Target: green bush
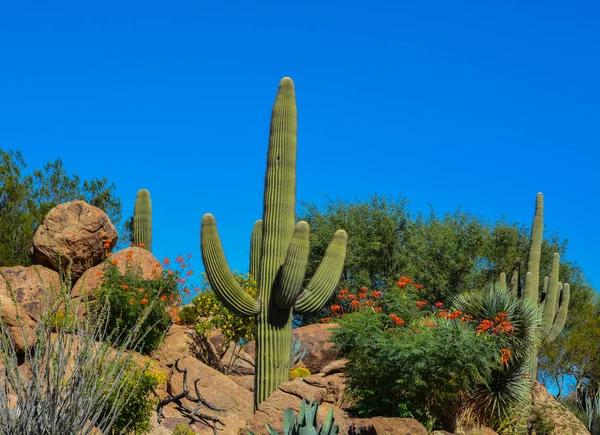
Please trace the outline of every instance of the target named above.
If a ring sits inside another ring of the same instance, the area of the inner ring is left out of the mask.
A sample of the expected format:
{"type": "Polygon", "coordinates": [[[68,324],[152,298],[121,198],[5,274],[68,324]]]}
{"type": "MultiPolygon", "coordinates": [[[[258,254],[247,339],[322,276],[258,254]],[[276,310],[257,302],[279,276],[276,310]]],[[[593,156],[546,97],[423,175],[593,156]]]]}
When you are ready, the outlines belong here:
{"type": "MultiPolygon", "coordinates": [[[[362,288],[355,300],[363,301],[361,305],[354,303],[355,311],[335,319],[342,327],[333,331],[332,341],[348,361],[345,368],[347,383],[351,393],[357,400],[357,411],[360,416],[412,417],[419,420],[431,429],[438,428],[454,429],[456,414],[470,391],[487,380],[492,370],[500,367],[499,345],[491,336],[478,333],[471,320],[459,312],[448,313],[441,305],[434,307],[424,301],[415,301],[411,279],[404,277],[398,282],[398,289],[386,291],[383,295],[377,294],[378,306],[365,304],[374,293],[362,288]]],[[[339,299],[344,301],[341,292],[339,299]]]]}
{"type": "MultiPolygon", "coordinates": [[[[255,327],[256,322],[254,317],[241,317],[234,314],[225,307],[210,288],[208,281],[205,278],[202,284],[202,291],[192,301],[197,314],[201,319],[196,324],[196,329],[198,333],[205,334],[216,328],[222,332],[225,340],[225,344],[231,343],[240,344],[254,340],[255,327]]],[[[255,298],[257,293],[257,288],[256,283],[250,275],[239,274],[235,274],[235,278],[244,290],[250,295],[255,298]]]]}
{"type": "Polygon", "coordinates": [[[189,426],[183,423],[178,423],[175,427],[173,433],[173,435],[197,435],[192,431],[189,426]]]}
{"type": "Polygon", "coordinates": [[[184,325],[195,325],[196,321],[198,320],[198,316],[196,308],[194,306],[186,305],[179,310],[178,315],[180,319],[180,323],[184,325]]]}
{"type": "Polygon", "coordinates": [[[124,375],[122,380],[118,383],[117,387],[108,398],[108,404],[111,406],[118,401],[120,396],[124,395],[129,398],[121,410],[114,423],[112,429],[107,433],[111,435],[132,434],[139,435],[147,433],[151,428],[150,418],[158,403],[158,399],[151,396],[152,391],[160,384],[166,382],[166,375],[160,371],[154,369],[149,361],[141,367],[132,361],[127,361],[123,363],[122,368],[124,375]]]}
{"type": "Polygon", "coordinates": [[[157,264],[155,276],[151,279],[144,278],[139,267],[133,265],[129,256],[126,261],[125,274],[121,273],[114,260],[106,259],[102,285],[97,289],[94,306],[96,310],[106,304],[109,308],[108,327],[117,343],[122,344],[127,338],[127,334],[143,313],[142,331],[143,337],[140,351],[145,354],[157,348],[162,338],[172,321],[179,322],[177,307],[181,299],[178,286],[182,279],[179,272],[168,270],[160,272],[157,264]]]}

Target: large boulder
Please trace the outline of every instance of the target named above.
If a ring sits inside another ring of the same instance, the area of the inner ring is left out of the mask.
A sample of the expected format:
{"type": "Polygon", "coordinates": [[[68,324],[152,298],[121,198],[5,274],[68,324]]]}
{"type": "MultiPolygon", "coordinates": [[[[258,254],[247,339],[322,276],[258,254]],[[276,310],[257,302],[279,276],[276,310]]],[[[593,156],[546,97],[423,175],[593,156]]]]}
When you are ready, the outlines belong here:
{"type": "Polygon", "coordinates": [[[347,433],[351,435],[427,435],[428,431],[423,425],[416,420],[411,418],[379,417],[361,419],[354,419],[347,433]]]}
{"type": "MultiPolygon", "coordinates": [[[[117,252],[112,255],[112,262],[116,264],[120,272],[123,274],[129,269],[138,270],[144,279],[151,279],[157,277],[163,272],[163,268],[158,260],[150,252],[145,249],[137,247],[130,247],[117,252]]],[[[102,263],[86,270],[73,286],[72,297],[79,297],[83,295],[89,295],[103,283],[103,275],[106,265],[102,263]]]]}
{"type": "Polygon", "coordinates": [[[555,399],[555,397],[548,392],[543,384],[536,382],[533,395],[533,406],[532,413],[536,419],[533,423],[544,427],[545,433],[549,435],[569,434],[570,435],[589,435],[589,432],[584,424],[574,415],[555,399]]]}
{"type": "Polygon", "coordinates": [[[0,317],[8,334],[12,340],[16,354],[21,356],[24,351],[34,343],[36,338],[35,333],[37,322],[27,311],[13,303],[12,299],[0,293],[0,309],[1,307],[0,317]]]}
{"type": "Polygon", "coordinates": [[[14,298],[18,305],[24,309],[36,320],[40,318],[45,308],[52,303],[52,297],[60,293],[60,281],[59,274],[53,270],[39,265],[27,267],[20,266],[8,267],[0,267],[0,294],[9,299],[14,298]]]}
{"type": "MultiPolygon", "coordinates": [[[[339,324],[313,324],[297,328],[292,331],[294,336],[298,337],[301,341],[301,345],[307,350],[306,354],[303,358],[297,365],[308,368],[311,373],[318,373],[326,366],[340,357],[339,351],[336,350],[333,343],[329,341],[332,333],[332,329],[338,328],[339,324]]],[[[255,342],[251,341],[245,345],[244,351],[255,359],[255,342]]]]}
{"type": "Polygon", "coordinates": [[[116,229],[104,211],[83,201],[74,201],[61,204],[52,208],[34,234],[33,243],[33,255],[36,262],[58,271],[58,255],[60,254],[61,266],[65,272],[70,267],[71,276],[74,281],[79,278],[85,270],[97,264],[102,260],[104,252],[113,248],[117,241],[118,235],[116,229]],[[103,248],[107,242],[107,249],[103,248]]]}
{"type": "MultiPolygon", "coordinates": [[[[180,370],[187,370],[187,386],[192,396],[196,396],[194,384],[196,384],[200,393],[205,401],[223,411],[213,411],[204,406],[200,407],[200,412],[216,417],[223,421],[225,426],[218,426],[220,435],[237,435],[246,425],[246,421],[253,417],[253,393],[236,384],[227,376],[211,368],[194,358],[187,357],[179,360],[178,366],[180,370]]],[[[165,419],[162,425],[172,430],[179,423],[189,423],[189,418],[185,417],[175,403],[171,403],[164,409],[165,419]]],[[[174,396],[184,391],[183,374],[179,372],[173,366],[167,388],[170,395],[174,396]]],[[[197,435],[213,435],[213,429],[203,423],[194,423],[190,427],[197,435]]],[[[196,407],[197,403],[191,402],[184,398],[181,402],[183,406],[192,409],[196,407]]]]}

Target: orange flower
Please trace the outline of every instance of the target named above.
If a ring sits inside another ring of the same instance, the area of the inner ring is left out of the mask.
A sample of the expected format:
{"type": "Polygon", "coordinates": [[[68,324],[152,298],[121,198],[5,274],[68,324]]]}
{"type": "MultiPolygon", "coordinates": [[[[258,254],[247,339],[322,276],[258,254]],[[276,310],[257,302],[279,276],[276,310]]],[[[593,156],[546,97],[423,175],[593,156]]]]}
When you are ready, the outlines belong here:
{"type": "Polygon", "coordinates": [[[174,319],[174,323],[179,324],[181,320],[180,317],[176,316],[174,319]]]}
{"type": "Polygon", "coordinates": [[[503,348],[501,350],[502,353],[501,358],[502,363],[507,364],[510,359],[512,355],[512,353],[509,349],[503,348]]]}
{"type": "Polygon", "coordinates": [[[417,303],[416,301],[416,306],[420,309],[424,308],[427,304],[427,302],[425,301],[418,301],[417,303]]]}
{"type": "Polygon", "coordinates": [[[165,265],[169,265],[170,263],[170,259],[167,257],[166,256],[163,260],[163,264],[165,265]]]}
{"type": "Polygon", "coordinates": [[[395,314],[389,314],[388,317],[394,322],[396,326],[403,326],[404,324],[404,320],[395,314]]]}
{"type": "Polygon", "coordinates": [[[192,273],[194,273],[192,269],[191,269],[186,272],[186,276],[190,276],[194,274],[192,273]]]}
{"type": "Polygon", "coordinates": [[[105,236],[105,233],[103,232],[102,232],[99,237],[102,238],[106,237],[105,236]]]}
{"type": "Polygon", "coordinates": [[[341,306],[339,305],[332,305],[331,307],[331,311],[334,312],[340,312],[341,310],[341,306]]]}
{"type": "Polygon", "coordinates": [[[413,287],[417,289],[421,289],[424,287],[420,284],[413,284],[413,287]]]}
{"type": "Polygon", "coordinates": [[[372,306],[374,305],[374,301],[370,300],[369,300],[365,302],[365,305],[368,306],[372,306]]]}
{"type": "Polygon", "coordinates": [[[477,332],[478,334],[482,334],[489,331],[494,327],[494,323],[490,320],[484,319],[486,320],[481,321],[477,328],[477,332]]]}
{"type": "Polygon", "coordinates": [[[361,293],[362,292],[364,292],[368,291],[368,287],[363,286],[363,287],[360,288],[361,293]]]}
{"type": "Polygon", "coordinates": [[[144,248],[145,246],[145,244],[144,243],[140,243],[137,245],[141,248],[144,248]]]}
{"type": "Polygon", "coordinates": [[[354,307],[359,307],[360,305],[360,301],[356,300],[354,300],[351,302],[351,306],[354,307]]]}
{"type": "Polygon", "coordinates": [[[142,293],[146,290],[143,288],[139,288],[138,291],[138,293],[142,293]]]}
{"type": "Polygon", "coordinates": [[[431,322],[425,321],[423,321],[422,325],[429,327],[435,327],[436,325],[436,324],[431,322]]]}
{"type": "Polygon", "coordinates": [[[358,295],[361,299],[365,299],[367,295],[365,294],[367,293],[359,293],[359,295],[358,295]]]}
{"type": "Polygon", "coordinates": [[[344,288],[345,289],[341,289],[340,292],[341,295],[346,295],[348,294],[348,290],[344,288]]]}
{"type": "Polygon", "coordinates": [[[324,318],[322,318],[321,321],[321,323],[326,323],[330,321],[330,318],[328,317],[324,318]]]}
{"type": "Polygon", "coordinates": [[[133,305],[134,301],[134,299],[130,299],[129,304],[132,305],[133,305]]]}
{"type": "MultiPolygon", "coordinates": [[[[113,259],[111,262],[111,264],[116,265],[118,264],[118,260],[117,259],[113,259]]],[[[107,255],[109,255],[108,253],[107,255]]]]}
{"type": "Polygon", "coordinates": [[[356,295],[354,294],[350,294],[349,296],[348,294],[348,299],[352,300],[356,299],[356,295]]]}
{"type": "Polygon", "coordinates": [[[380,312],[382,311],[382,307],[375,307],[374,310],[376,312],[380,312]]]}
{"type": "Polygon", "coordinates": [[[163,303],[164,302],[167,300],[167,296],[163,295],[163,297],[162,295],[160,299],[163,303]]]}
{"type": "Polygon", "coordinates": [[[110,247],[110,243],[106,242],[103,244],[103,248],[105,249],[109,249],[110,247]]]}
{"type": "Polygon", "coordinates": [[[140,303],[143,305],[147,304],[148,303],[148,299],[145,297],[141,299],[140,303]]]}
{"type": "Polygon", "coordinates": [[[465,314],[465,316],[464,314],[460,320],[462,321],[460,322],[465,322],[473,319],[473,316],[465,314]]]}
{"type": "Polygon", "coordinates": [[[436,302],[435,305],[438,309],[439,308],[443,307],[443,303],[441,302],[436,302]]]}
{"type": "Polygon", "coordinates": [[[172,270],[168,270],[167,274],[170,276],[174,275],[174,271],[172,270]]]}
{"type": "Polygon", "coordinates": [[[446,318],[447,316],[447,310],[443,309],[445,310],[439,310],[438,315],[443,318],[446,318]]]}
{"type": "Polygon", "coordinates": [[[455,319],[461,316],[463,312],[456,310],[447,316],[448,319],[455,319]]]}
{"type": "Polygon", "coordinates": [[[184,259],[180,254],[176,259],[175,261],[178,263],[183,263],[184,261],[184,259]]]}
{"type": "Polygon", "coordinates": [[[383,297],[382,292],[377,290],[376,290],[372,292],[371,297],[375,299],[379,299],[383,297]]]}
{"type": "Polygon", "coordinates": [[[98,277],[102,277],[103,276],[103,272],[101,271],[99,271],[96,273],[98,277]]]}
{"type": "Polygon", "coordinates": [[[128,285],[123,284],[122,287],[123,290],[127,290],[128,289],[128,285]]]}
{"type": "Polygon", "coordinates": [[[186,287],[185,286],[183,290],[185,294],[190,294],[190,290],[186,287]]]}
{"type": "Polygon", "coordinates": [[[112,255],[109,251],[107,254],[106,252],[106,257],[111,257],[112,255]]]}

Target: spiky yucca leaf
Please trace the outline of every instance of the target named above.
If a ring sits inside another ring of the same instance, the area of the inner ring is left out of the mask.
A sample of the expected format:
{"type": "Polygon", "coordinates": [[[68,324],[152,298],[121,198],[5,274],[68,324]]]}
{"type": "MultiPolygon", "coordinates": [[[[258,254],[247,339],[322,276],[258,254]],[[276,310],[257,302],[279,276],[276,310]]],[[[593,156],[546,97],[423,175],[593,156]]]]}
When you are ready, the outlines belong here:
{"type": "Polygon", "coordinates": [[[489,289],[483,292],[476,292],[459,295],[454,302],[454,308],[472,315],[477,322],[485,319],[492,320],[501,312],[507,313],[509,321],[514,329],[514,333],[495,336],[504,348],[509,349],[512,353],[511,357],[501,370],[493,371],[487,383],[482,385],[470,394],[469,405],[470,411],[475,414],[487,425],[493,428],[498,427],[513,414],[514,410],[529,406],[533,385],[533,381],[528,375],[531,368],[530,349],[539,345],[539,335],[537,331],[541,321],[541,315],[537,307],[528,300],[517,298],[507,290],[506,286],[492,285],[489,289]]]}

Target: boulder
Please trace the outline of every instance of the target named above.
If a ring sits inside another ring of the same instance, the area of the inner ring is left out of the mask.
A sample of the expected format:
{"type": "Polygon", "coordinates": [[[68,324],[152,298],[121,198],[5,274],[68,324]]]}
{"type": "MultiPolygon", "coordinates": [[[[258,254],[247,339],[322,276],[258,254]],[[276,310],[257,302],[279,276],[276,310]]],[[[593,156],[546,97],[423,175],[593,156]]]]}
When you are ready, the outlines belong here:
{"type": "MultiPolygon", "coordinates": [[[[200,407],[200,412],[217,417],[224,422],[225,427],[219,425],[219,433],[223,435],[237,435],[241,429],[246,426],[246,421],[253,417],[253,393],[243,388],[234,382],[227,376],[211,368],[191,356],[180,359],[179,366],[180,370],[187,370],[187,385],[191,394],[195,396],[194,384],[197,380],[198,389],[204,400],[223,411],[213,411],[204,406],[200,407]]],[[[180,422],[189,423],[189,419],[182,415],[176,404],[171,402],[164,410],[165,419],[162,425],[172,430],[180,422]]],[[[178,372],[173,366],[167,386],[168,393],[173,396],[183,391],[183,374],[178,372]]],[[[200,423],[194,423],[190,427],[197,435],[213,435],[213,429],[207,425],[200,423]]],[[[190,409],[195,408],[196,404],[182,398],[182,404],[190,409]]]]}
{"type": "MultiPolygon", "coordinates": [[[[112,255],[112,261],[115,262],[120,272],[123,274],[129,269],[135,270],[139,271],[144,279],[151,279],[158,276],[163,272],[163,268],[158,260],[150,252],[145,249],[137,247],[130,247],[117,252],[112,255]]],[[[78,297],[82,295],[89,295],[102,284],[103,278],[103,274],[106,264],[102,263],[86,270],[75,284],[71,293],[72,297],[78,297]]]]}
{"type": "MultiPolygon", "coordinates": [[[[305,357],[296,365],[308,368],[312,374],[318,373],[326,366],[330,363],[339,358],[339,351],[335,350],[333,343],[329,341],[331,334],[331,330],[339,327],[339,324],[320,324],[313,324],[297,328],[292,331],[294,335],[301,340],[301,344],[307,351],[305,357]]],[[[251,341],[245,345],[245,352],[255,359],[255,342],[251,341]]]]}
{"type": "Polygon", "coordinates": [[[25,350],[34,343],[36,338],[35,331],[37,323],[34,318],[21,307],[16,306],[11,299],[0,293],[0,317],[5,327],[8,334],[11,338],[17,355],[22,355],[25,350]]]}
{"type": "Polygon", "coordinates": [[[248,390],[253,392],[254,390],[254,375],[246,375],[242,376],[238,375],[228,375],[231,380],[235,382],[235,383],[248,390]]]}
{"type": "Polygon", "coordinates": [[[381,417],[374,417],[362,419],[354,419],[347,433],[351,435],[427,435],[428,431],[423,425],[416,420],[411,418],[381,417]]]}
{"type": "Polygon", "coordinates": [[[47,305],[53,301],[47,298],[60,293],[60,281],[59,274],[53,270],[39,265],[27,267],[18,266],[12,267],[0,267],[0,294],[12,300],[11,290],[18,305],[23,308],[35,319],[39,319],[47,305]]]}
{"type": "Polygon", "coordinates": [[[255,362],[253,357],[248,354],[238,346],[230,344],[221,358],[221,362],[225,373],[230,374],[243,376],[248,375],[253,375],[255,372],[255,362]]]}
{"type": "Polygon", "coordinates": [[[223,371],[221,364],[220,359],[210,341],[206,338],[200,335],[191,326],[172,324],[159,347],[153,354],[153,359],[157,361],[164,370],[168,371],[174,364],[176,360],[185,356],[190,356],[195,358],[215,369],[223,371]]]}
{"type": "Polygon", "coordinates": [[[101,262],[104,252],[113,248],[117,241],[118,235],[116,229],[104,211],[83,201],[74,201],[61,204],[52,208],[34,234],[33,243],[33,256],[36,263],[44,265],[58,271],[58,255],[60,254],[61,268],[65,271],[70,268],[71,278],[76,281],[85,270],[101,262]],[[103,247],[106,240],[110,240],[107,250],[103,247]]]}
{"type": "Polygon", "coordinates": [[[545,430],[548,435],[557,435],[561,434],[578,435],[589,435],[589,432],[584,424],[574,415],[555,399],[555,397],[548,392],[543,384],[536,382],[533,395],[533,406],[532,413],[536,418],[533,424],[543,425],[545,430]]]}

